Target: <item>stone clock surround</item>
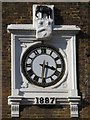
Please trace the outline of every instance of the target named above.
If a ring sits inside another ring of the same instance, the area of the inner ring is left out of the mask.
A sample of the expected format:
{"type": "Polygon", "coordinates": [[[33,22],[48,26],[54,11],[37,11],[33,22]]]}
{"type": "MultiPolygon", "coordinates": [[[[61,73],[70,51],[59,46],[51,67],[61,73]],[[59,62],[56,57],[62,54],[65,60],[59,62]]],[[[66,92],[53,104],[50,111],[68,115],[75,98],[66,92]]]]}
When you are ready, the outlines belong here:
{"type": "Polygon", "coordinates": [[[19,106],[24,104],[25,105],[32,104],[36,104],[35,97],[40,97],[40,96],[44,97],[48,97],[49,96],[57,98],[57,103],[60,105],[70,105],[70,111],[71,117],[78,117],[78,105],[80,100],[80,96],[78,96],[77,84],[76,65],[76,35],[80,29],[80,28],[74,25],[54,25],[53,29],[52,36],[51,38],[46,40],[45,42],[48,44],[52,45],[63,50],[65,54],[63,55],[67,56],[64,58],[66,62],[67,66],[65,75],[63,79],[64,79],[61,83],[57,84],[57,88],[56,86],[50,87],[44,89],[40,87],[33,86],[29,84],[22,74],[20,68],[20,63],[21,57],[26,49],[34,44],[42,42],[40,40],[36,39],[35,34],[35,29],[32,24],[10,24],[12,25],[8,25],[7,29],[11,34],[11,96],[8,96],[8,104],[11,105],[11,116],[14,117],[19,117],[19,106]]]}
{"type": "Polygon", "coordinates": [[[8,102],[11,106],[11,117],[19,117],[19,106],[22,105],[29,105],[34,104],[32,105],[37,105],[41,104],[39,100],[44,99],[44,103],[43,104],[48,104],[45,101],[47,97],[49,100],[48,106],[49,105],[56,104],[61,105],[70,105],[70,109],[71,117],[78,117],[78,105],[80,98],[80,96],[78,96],[77,86],[76,69],[76,34],[80,29],[80,28],[74,25],[54,25],[54,6],[52,5],[48,6],[42,5],[44,6],[37,5],[33,5],[33,24],[14,24],[8,25],[8,31],[11,32],[11,96],[8,96],[8,102]],[[28,82],[27,78],[23,75],[21,68],[21,65],[22,57],[27,49],[33,45],[39,43],[43,43],[41,42],[48,44],[57,48],[62,55],[65,63],[65,72],[63,76],[60,80],[60,81],[55,84],[51,86],[45,87],[40,87],[28,82]],[[55,98],[55,102],[50,102],[51,98],[55,98]],[[51,13],[48,17],[47,15],[47,11],[51,13]],[[35,11],[39,11],[38,13],[35,11]],[[38,8],[42,7],[41,8],[41,9],[38,8]],[[35,14],[37,13],[38,15],[35,14]]]}

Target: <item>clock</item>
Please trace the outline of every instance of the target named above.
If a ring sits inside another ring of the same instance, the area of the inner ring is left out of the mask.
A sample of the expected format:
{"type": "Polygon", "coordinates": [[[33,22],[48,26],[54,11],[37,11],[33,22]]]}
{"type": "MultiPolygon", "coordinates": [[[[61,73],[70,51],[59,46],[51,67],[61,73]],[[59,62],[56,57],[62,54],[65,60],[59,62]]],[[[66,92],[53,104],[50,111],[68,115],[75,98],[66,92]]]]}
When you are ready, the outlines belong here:
{"type": "Polygon", "coordinates": [[[25,77],[30,83],[40,87],[48,87],[53,85],[60,81],[64,75],[65,71],[65,63],[64,59],[62,55],[59,51],[59,50],[52,46],[47,44],[39,43],[34,45],[33,45],[26,50],[23,54],[21,61],[21,68],[22,72],[25,77]]]}

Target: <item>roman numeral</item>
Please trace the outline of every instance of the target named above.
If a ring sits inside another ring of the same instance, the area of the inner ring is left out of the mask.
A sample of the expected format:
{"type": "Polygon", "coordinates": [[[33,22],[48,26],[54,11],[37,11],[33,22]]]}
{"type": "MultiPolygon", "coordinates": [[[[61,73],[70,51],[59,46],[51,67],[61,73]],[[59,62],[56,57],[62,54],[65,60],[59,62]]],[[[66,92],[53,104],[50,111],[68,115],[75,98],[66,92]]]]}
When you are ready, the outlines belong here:
{"type": "Polygon", "coordinates": [[[39,54],[37,50],[34,51],[35,55],[38,55],[39,54]]]}
{"type": "Polygon", "coordinates": [[[52,55],[53,51],[51,51],[50,53],[50,57],[52,55]]]}
{"type": "Polygon", "coordinates": [[[32,60],[34,58],[31,58],[30,56],[27,58],[32,60]]]}
{"type": "Polygon", "coordinates": [[[59,58],[60,57],[55,57],[57,58],[54,58],[56,62],[59,58]]]}
{"type": "Polygon", "coordinates": [[[31,69],[27,71],[29,76],[31,77],[34,73],[33,73],[32,69],[31,69]]]}
{"type": "Polygon", "coordinates": [[[42,83],[46,83],[45,77],[44,79],[43,77],[42,83]]]}
{"type": "Polygon", "coordinates": [[[31,65],[32,64],[28,63],[27,62],[26,67],[31,67],[31,65]]]}
{"type": "Polygon", "coordinates": [[[57,64],[57,68],[61,68],[62,67],[61,64],[57,64]]]}
{"type": "Polygon", "coordinates": [[[51,75],[50,79],[51,77],[51,81],[55,80],[53,79],[51,75]]]}
{"type": "Polygon", "coordinates": [[[56,70],[54,74],[54,75],[59,76],[60,72],[56,70]]]}
{"type": "Polygon", "coordinates": [[[45,54],[46,52],[46,48],[41,48],[41,54],[45,54]]]}
{"type": "Polygon", "coordinates": [[[37,81],[39,80],[39,77],[35,75],[34,80],[37,81]]]}

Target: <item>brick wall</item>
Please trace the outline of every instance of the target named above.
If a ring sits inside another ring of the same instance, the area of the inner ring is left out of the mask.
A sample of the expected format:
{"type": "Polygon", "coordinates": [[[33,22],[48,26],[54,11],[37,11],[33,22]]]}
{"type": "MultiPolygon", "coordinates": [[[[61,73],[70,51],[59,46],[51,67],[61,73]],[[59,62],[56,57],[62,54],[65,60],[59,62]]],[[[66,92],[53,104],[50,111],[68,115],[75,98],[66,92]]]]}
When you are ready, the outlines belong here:
{"type": "MultiPolygon", "coordinates": [[[[1,120],[2,112],[2,37],[0,37],[0,118],[1,120]]],[[[2,24],[1,26],[2,21],[1,17],[2,19],[2,13],[1,15],[2,11],[2,3],[0,1],[0,31],[2,28],[2,24]]],[[[2,36],[1,30],[0,32],[0,36],[2,36]]]]}
{"type": "MultiPolygon", "coordinates": [[[[80,118],[90,118],[90,113],[89,115],[90,109],[90,81],[89,83],[90,75],[90,37],[89,33],[90,27],[90,19],[89,21],[90,15],[89,16],[90,10],[90,3],[82,3],[78,2],[74,3],[65,3],[61,2],[63,3],[44,3],[47,4],[54,4],[55,6],[55,22],[56,24],[73,25],[78,25],[81,29],[77,36],[77,70],[78,78],[77,76],[78,82],[79,95],[82,96],[82,99],[79,107],[80,111],[80,118]]],[[[8,99],[7,98],[10,94],[11,81],[10,74],[11,74],[10,67],[11,64],[10,59],[11,50],[10,45],[11,47],[10,35],[11,34],[7,33],[7,26],[8,24],[19,23],[21,24],[26,23],[32,23],[32,7],[33,3],[27,3],[29,2],[21,3],[13,3],[10,2],[6,3],[2,3],[2,107],[2,116],[4,120],[6,120],[6,118],[10,118],[10,108],[8,105],[7,101],[8,99]]],[[[20,107],[20,118],[69,118],[69,108],[64,106],[47,107],[33,106],[24,106],[20,107]]]]}

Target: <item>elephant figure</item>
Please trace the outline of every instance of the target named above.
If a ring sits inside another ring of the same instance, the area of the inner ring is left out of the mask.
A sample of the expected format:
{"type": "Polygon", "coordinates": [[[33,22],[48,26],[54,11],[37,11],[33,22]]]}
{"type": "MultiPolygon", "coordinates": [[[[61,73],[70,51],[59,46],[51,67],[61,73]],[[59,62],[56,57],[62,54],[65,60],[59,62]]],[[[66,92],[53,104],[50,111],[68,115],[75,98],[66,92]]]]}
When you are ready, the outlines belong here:
{"type": "Polygon", "coordinates": [[[52,16],[52,9],[46,6],[40,6],[42,5],[36,7],[36,11],[35,15],[38,19],[38,13],[41,13],[42,17],[41,15],[41,18],[44,18],[44,14],[45,16],[46,14],[47,18],[52,18],[51,14],[52,16]]]}

